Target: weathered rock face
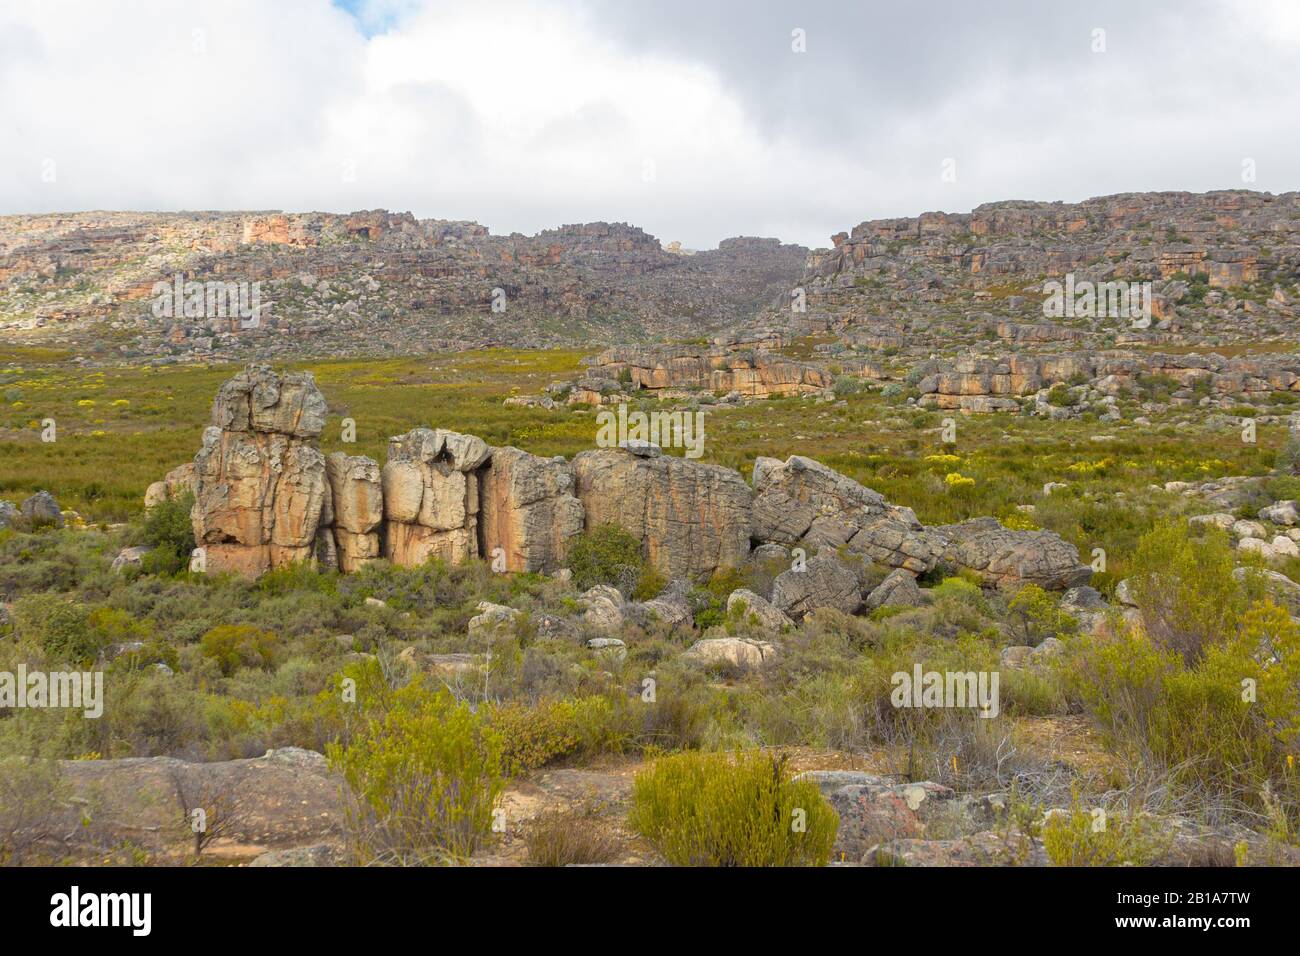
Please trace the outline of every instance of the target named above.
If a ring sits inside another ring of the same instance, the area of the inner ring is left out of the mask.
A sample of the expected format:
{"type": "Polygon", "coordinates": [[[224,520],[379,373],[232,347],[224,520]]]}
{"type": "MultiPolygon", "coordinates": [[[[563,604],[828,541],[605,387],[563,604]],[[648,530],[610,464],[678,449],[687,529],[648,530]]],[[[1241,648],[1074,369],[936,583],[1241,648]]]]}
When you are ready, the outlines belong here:
{"type": "Polygon", "coordinates": [[[55,498],[47,491],[41,490],[25,499],[19,507],[20,514],[32,525],[43,524],[61,528],[66,523],[63,514],[55,498]]]}
{"type": "Polygon", "coordinates": [[[890,573],[881,583],[867,595],[865,602],[867,607],[872,609],[885,606],[906,607],[914,607],[922,604],[922,596],[914,575],[901,568],[890,573]]]}
{"type": "Polygon", "coordinates": [[[336,452],[326,457],[326,476],[329,484],[333,518],[333,533],[339,570],[352,572],[380,556],[380,526],[383,520],[383,497],[379,466],[373,459],[336,452]]]}
{"type": "Polygon", "coordinates": [[[1052,531],[1014,531],[1003,527],[995,518],[984,517],[957,524],[930,528],[931,532],[944,541],[943,560],[953,565],[975,571],[983,577],[985,583],[1000,588],[1013,588],[1029,582],[1047,589],[1061,590],[1087,584],[1092,568],[1080,563],[1077,549],[1052,531]]]}
{"type": "Polygon", "coordinates": [[[585,510],[585,525],[588,530],[605,523],[618,525],[642,540],[646,559],[667,577],[702,578],[719,568],[741,566],[749,553],[752,493],[738,473],[726,468],[650,453],[635,454],[625,449],[604,449],[579,453],[573,460],[577,495],[585,510]]]}
{"type": "Polygon", "coordinates": [[[575,480],[572,466],[562,458],[541,458],[511,447],[492,449],[489,463],[478,473],[480,510],[479,535],[483,557],[492,559],[496,548],[503,549],[506,570],[514,571],[552,573],[564,565],[570,539],[583,532],[584,510],[581,502],[574,496],[575,480]]]}
{"type": "Polygon", "coordinates": [[[729,616],[735,614],[754,619],[762,627],[780,634],[784,628],[793,626],[793,622],[785,613],[761,596],[747,589],[737,589],[729,595],[726,607],[729,616]]]}
{"type": "Polygon", "coordinates": [[[276,374],[268,366],[251,366],[221,387],[213,407],[213,423],[223,431],[238,432],[270,433],[305,439],[316,439],[323,429],[326,415],[326,402],[310,373],[292,373],[276,374]]]}
{"type": "Polygon", "coordinates": [[[774,582],[772,604],[791,618],[799,621],[808,613],[818,608],[833,608],[847,614],[855,613],[863,603],[857,574],[832,551],[825,551],[809,560],[803,570],[790,569],[777,576],[774,582]]]}
{"type": "Polygon", "coordinates": [[[779,653],[779,647],[766,641],[728,637],[718,638],[708,638],[698,641],[683,653],[683,659],[690,660],[709,666],[722,666],[739,670],[757,669],[774,661],[779,653]]]}
{"type": "Polygon", "coordinates": [[[194,461],[195,503],[191,513],[195,540],[203,550],[208,571],[230,570],[253,577],[271,568],[311,558],[320,526],[329,509],[324,458],[314,443],[324,423],[325,402],[309,373],[281,375],[264,366],[251,366],[221,387],[213,408],[213,425],[205,430],[203,444],[194,461]]]}
{"type": "Polygon", "coordinates": [[[762,543],[797,544],[813,548],[846,546],[849,550],[881,563],[922,574],[934,567],[939,551],[910,509],[889,504],[883,496],[807,457],[793,456],[783,463],[771,458],[757,458],[754,467],[753,539],[762,543]]]}
{"type": "Polygon", "coordinates": [[[478,556],[478,483],[475,471],[488,459],[489,448],[481,439],[441,429],[418,428],[390,439],[388,460],[381,474],[385,516],[383,554],[393,563],[405,566],[419,566],[435,556],[454,565],[478,556]]]}

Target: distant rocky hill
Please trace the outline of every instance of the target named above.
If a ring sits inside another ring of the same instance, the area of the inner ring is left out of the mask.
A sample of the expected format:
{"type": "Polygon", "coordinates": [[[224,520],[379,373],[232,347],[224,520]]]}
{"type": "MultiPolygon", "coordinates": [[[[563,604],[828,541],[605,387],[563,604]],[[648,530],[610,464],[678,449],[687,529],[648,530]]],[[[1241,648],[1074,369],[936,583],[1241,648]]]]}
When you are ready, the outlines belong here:
{"type": "Polygon", "coordinates": [[[121,357],[235,358],[347,352],[394,353],[500,344],[521,347],[701,336],[742,321],[787,288],[802,268],[809,250],[770,239],[739,237],[690,256],[631,225],[604,222],[570,225],[532,235],[493,236],[479,223],[417,219],[410,214],[378,210],[351,214],[97,212],[0,217],[0,330],[28,340],[76,346],[81,354],[121,357]],[[174,285],[178,274],[182,283],[245,283],[244,313],[212,303],[186,310],[187,287],[174,306],[159,308],[159,283],[174,285]]]}
{"type": "Polygon", "coordinates": [[[1173,192],[1114,195],[1077,203],[1008,201],[985,204],[966,214],[928,213],[913,217],[867,221],[832,237],[833,248],[813,250],[794,298],[788,290],[755,318],[754,327],[774,327],[793,334],[831,333],[845,345],[871,351],[938,351],[982,343],[1094,348],[1141,344],[1225,345],[1237,342],[1294,341],[1300,296],[1300,193],[1273,194],[1238,190],[1200,194],[1173,192]],[[1044,316],[1045,282],[1065,283],[1070,274],[1074,283],[1151,282],[1151,322],[1140,325],[1113,315],[1044,316]]]}
{"type": "Polygon", "coordinates": [[[773,239],[739,237],[693,254],[628,224],[595,222],[524,235],[494,235],[475,222],[436,220],[380,210],[343,214],[278,212],[84,213],[0,217],[0,331],[21,340],[72,347],[89,360],[259,360],[326,354],[386,354],[490,346],[631,345],[678,340],[782,347],[805,335],[818,335],[813,355],[846,364],[858,358],[912,365],[933,355],[995,357],[1009,351],[1051,352],[1153,347],[1294,344],[1300,336],[1300,195],[1233,190],[1200,194],[1173,192],[1114,195],[1077,203],[1009,201],[984,204],[969,212],[866,221],[833,237],[831,248],[810,250],[773,239]],[[1124,282],[1150,307],[1142,322],[1098,304],[1052,316],[1044,311],[1050,282],[1067,288],[1124,282]],[[209,301],[214,283],[258,283],[258,317],[229,314],[209,301]],[[159,310],[159,283],[172,283],[184,301],[159,310]],[[195,309],[179,275],[202,293],[195,309]]]}

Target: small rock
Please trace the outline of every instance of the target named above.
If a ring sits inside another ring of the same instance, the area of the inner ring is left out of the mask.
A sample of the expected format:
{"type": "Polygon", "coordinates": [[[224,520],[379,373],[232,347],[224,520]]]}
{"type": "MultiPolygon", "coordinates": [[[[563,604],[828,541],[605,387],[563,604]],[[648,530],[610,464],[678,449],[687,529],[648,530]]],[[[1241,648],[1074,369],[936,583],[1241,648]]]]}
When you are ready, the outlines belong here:
{"type": "Polygon", "coordinates": [[[148,546],[136,546],[122,549],[114,559],[111,565],[111,570],[119,573],[129,566],[134,567],[140,567],[144,556],[154,549],[148,546]]]}
{"type": "Polygon", "coordinates": [[[780,633],[787,627],[793,627],[794,623],[786,614],[755,592],[745,589],[737,589],[729,595],[727,603],[728,616],[743,613],[746,618],[750,615],[755,616],[760,626],[766,629],[780,633]]]}
{"type": "Polygon", "coordinates": [[[916,583],[915,575],[905,569],[899,568],[891,572],[882,583],[870,592],[865,601],[866,606],[873,609],[879,607],[891,606],[914,607],[920,606],[923,600],[922,594],[916,583]]]}
{"type": "Polygon", "coordinates": [[[727,665],[740,669],[749,669],[758,668],[773,661],[778,652],[777,645],[764,641],[728,637],[726,638],[711,638],[698,641],[683,654],[682,658],[708,665],[727,665]]]}

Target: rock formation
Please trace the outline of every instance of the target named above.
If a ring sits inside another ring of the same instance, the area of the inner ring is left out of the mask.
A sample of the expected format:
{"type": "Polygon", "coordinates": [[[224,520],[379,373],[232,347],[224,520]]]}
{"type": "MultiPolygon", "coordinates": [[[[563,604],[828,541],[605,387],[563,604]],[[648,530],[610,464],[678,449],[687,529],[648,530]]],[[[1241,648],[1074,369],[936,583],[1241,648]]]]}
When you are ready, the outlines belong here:
{"type": "Polygon", "coordinates": [[[754,468],[753,538],[759,541],[801,546],[811,549],[842,546],[869,559],[893,567],[901,567],[918,574],[933,569],[939,552],[910,508],[891,505],[881,495],[811,459],[793,455],[784,463],[772,458],[757,458],[754,468]]]}
{"type": "Polygon", "coordinates": [[[395,564],[415,567],[435,557],[456,565],[478,555],[479,492],[476,470],[488,460],[489,448],[481,439],[442,429],[418,428],[390,439],[388,459],[382,470],[384,517],[383,555],[395,564]]]}
{"type": "Polygon", "coordinates": [[[209,571],[229,570],[254,577],[271,568],[310,558],[328,499],[324,457],[315,444],[325,422],[325,402],[310,373],[277,374],[266,366],[251,366],[221,387],[213,406],[212,425],[205,429],[202,446],[194,461],[195,502],[192,512],[193,531],[209,571]]]}
{"type": "MultiPolygon", "coordinates": [[[[570,462],[487,445],[482,439],[444,429],[418,428],[390,439],[386,464],[336,451],[325,459],[315,444],[324,424],[325,402],[309,373],[278,374],[264,366],[251,366],[221,388],[193,470],[193,528],[209,570],[255,575],[298,560],[352,572],[381,555],[396,564],[415,567],[435,557],[454,564],[478,558],[500,563],[498,570],[556,573],[564,568],[571,538],[605,523],[623,528],[640,541],[644,558],[665,576],[680,582],[705,580],[718,570],[743,566],[753,548],[788,559],[797,547],[806,553],[776,579],[770,606],[759,594],[745,597],[752,613],[777,624],[820,606],[855,612],[864,601],[860,576],[836,552],[896,570],[867,603],[912,603],[917,596],[909,578],[931,571],[940,563],[976,572],[989,587],[1011,588],[1027,582],[1058,590],[1085,584],[1091,574],[1074,547],[1050,531],[1011,531],[990,517],[927,529],[912,512],[811,458],[756,459],[751,488],[735,470],[666,455],[649,443],[581,452],[570,462]]],[[[690,618],[689,604],[679,587],[642,606],[671,628],[690,618]]],[[[149,488],[150,502],[171,496],[192,482],[183,467],[149,488]]],[[[626,612],[621,601],[589,591],[591,623],[626,612]]]]}
{"type": "Polygon", "coordinates": [[[635,449],[605,449],[582,452],[573,459],[577,496],[584,507],[587,530],[603,524],[619,525],[643,541],[646,559],[667,577],[704,578],[720,567],[738,567],[750,553],[751,491],[737,472],[722,467],[661,455],[655,446],[635,449]]]}
{"type": "Polygon", "coordinates": [[[503,551],[506,570],[551,573],[564,566],[569,540],[584,530],[584,507],[574,495],[575,479],[572,466],[562,458],[541,458],[511,447],[492,448],[490,460],[478,475],[480,512],[479,536],[482,554],[491,560],[499,547],[503,551]]]}
{"type": "Polygon", "coordinates": [[[333,518],[333,532],[339,570],[352,572],[380,556],[381,543],[379,531],[384,518],[384,502],[379,466],[373,459],[336,452],[326,458],[326,474],[330,489],[333,518]]]}

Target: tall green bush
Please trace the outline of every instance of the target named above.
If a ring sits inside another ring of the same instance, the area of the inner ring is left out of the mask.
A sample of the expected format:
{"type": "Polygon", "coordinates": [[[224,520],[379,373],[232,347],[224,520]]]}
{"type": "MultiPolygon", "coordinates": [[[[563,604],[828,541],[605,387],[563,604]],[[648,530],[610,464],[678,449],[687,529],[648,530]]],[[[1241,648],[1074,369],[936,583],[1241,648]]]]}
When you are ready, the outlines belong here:
{"type": "Polygon", "coordinates": [[[349,790],[347,817],[357,862],[402,865],[430,865],[464,860],[486,841],[492,831],[493,809],[504,787],[502,741],[484,713],[475,712],[445,691],[431,692],[418,680],[391,694],[381,712],[370,716],[353,732],[349,745],[329,744],[326,753],[333,767],[342,773],[349,790]]]}

